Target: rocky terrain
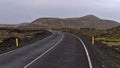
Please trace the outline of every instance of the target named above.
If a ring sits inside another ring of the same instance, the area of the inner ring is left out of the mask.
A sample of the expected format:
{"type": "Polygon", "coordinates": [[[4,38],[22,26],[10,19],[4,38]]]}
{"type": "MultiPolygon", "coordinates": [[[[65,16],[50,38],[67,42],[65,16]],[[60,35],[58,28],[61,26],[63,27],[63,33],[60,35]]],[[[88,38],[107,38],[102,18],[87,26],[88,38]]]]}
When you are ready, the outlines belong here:
{"type": "Polygon", "coordinates": [[[16,29],[12,28],[14,29],[8,28],[10,29],[6,28],[0,28],[0,53],[6,52],[20,47],[25,46],[29,44],[33,43],[46,37],[50,35],[51,35],[51,33],[45,30],[35,30],[33,29],[34,30],[28,29],[30,30],[26,29],[22,30],[24,29],[20,30],[22,29],[16,29]],[[17,47],[16,47],[16,37],[18,39],[19,43],[18,42],[19,46],[17,47]]]}
{"type": "Polygon", "coordinates": [[[56,18],[41,18],[37,19],[27,26],[30,27],[28,26],[32,27],[36,26],[35,27],[37,26],[38,27],[44,28],[42,27],[47,28],[78,28],[76,29],[83,28],[88,28],[103,29],[107,29],[118,26],[120,25],[119,23],[111,20],[107,20],[101,19],[93,15],[87,15],[87,16],[76,18],[68,18],[64,19],[56,18]]]}

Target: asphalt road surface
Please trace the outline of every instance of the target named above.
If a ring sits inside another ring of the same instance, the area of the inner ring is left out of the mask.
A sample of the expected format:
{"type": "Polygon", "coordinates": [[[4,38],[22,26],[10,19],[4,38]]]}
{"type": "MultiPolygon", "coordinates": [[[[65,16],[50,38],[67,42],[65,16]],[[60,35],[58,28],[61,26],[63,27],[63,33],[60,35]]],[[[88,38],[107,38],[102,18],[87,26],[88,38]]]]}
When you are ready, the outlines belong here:
{"type": "Polygon", "coordinates": [[[0,68],[102,68],[98,62],[97,63],[97,58],[95,58],[93,53],[91,51],[90,53],[92,45],[89,43],[88,45],[87,41],[85,44],[84,41],[76,36],[69,33],[56,32],[52,32],[54,33],[50,36],[42,40],[36,42],[32,44],[22,47],[6,53],[0,54],[0,68]],[[87,46],[86,44],[87,42],[87,46]]]}

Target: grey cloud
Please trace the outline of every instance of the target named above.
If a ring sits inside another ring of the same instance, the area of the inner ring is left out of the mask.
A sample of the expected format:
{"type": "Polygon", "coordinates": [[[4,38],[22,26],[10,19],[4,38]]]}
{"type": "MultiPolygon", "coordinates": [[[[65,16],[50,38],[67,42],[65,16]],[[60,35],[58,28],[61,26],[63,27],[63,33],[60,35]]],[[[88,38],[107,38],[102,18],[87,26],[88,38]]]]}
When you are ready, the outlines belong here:
{"type": "Polygon", "coordinates": [[[0,0],[0,23],[19,23],[28,21],[28,22],[32,21],[37,18],[42,17],[57,17],[61,18],[72,17],[78,17],[83,16],[89,14],[93,14],[99,17],[108,19],[112,19],[120,22],[120,20],[118,19],[120,15],[119,14],[120,10],[118,9],[120,9],[119,5],[120,1],[118,0],[0,0]]]}

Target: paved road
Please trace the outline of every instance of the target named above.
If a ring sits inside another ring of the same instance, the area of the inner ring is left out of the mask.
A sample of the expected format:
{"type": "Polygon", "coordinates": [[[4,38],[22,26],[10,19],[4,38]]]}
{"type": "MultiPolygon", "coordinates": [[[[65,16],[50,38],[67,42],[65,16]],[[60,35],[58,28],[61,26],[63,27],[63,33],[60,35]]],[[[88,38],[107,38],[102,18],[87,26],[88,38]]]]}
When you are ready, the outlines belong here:
{"type": "MultiPolygon", "coordinates": [[[[69,33],[53,32],[54,33],[50,36],[44,39],[34,43],[20,48],[0,55],[0,68],[101,68],[97,62],[96,60],[94,63],[92,63],[94,59],[95,61],[96,59],[91,58],[92,53],[89,53],[90,49],[88,50],[89,47],[86,47],[86,46],[82,40],[73,35],[69,33]]],[[[90,43],[89,45],[91,45],[90,43]]]]}

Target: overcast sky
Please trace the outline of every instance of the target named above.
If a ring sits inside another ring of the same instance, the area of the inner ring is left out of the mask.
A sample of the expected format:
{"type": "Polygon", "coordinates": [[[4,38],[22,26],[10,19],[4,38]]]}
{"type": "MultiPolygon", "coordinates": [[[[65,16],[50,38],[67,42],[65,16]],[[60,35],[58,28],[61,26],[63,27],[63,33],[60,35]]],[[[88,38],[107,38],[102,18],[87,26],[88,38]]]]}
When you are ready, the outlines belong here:
{"type": "Polygon", "coordinates": [[[120,0],[0,0],[0,24],[15,24],[19,23],[30,22],[38,18],[43,17],[53,17],[64,18],[79,17],[91,14],[94,15],[95,15],[101,18],[114,20],[120,22],[120,0]]]}

